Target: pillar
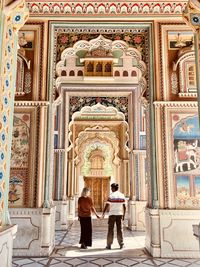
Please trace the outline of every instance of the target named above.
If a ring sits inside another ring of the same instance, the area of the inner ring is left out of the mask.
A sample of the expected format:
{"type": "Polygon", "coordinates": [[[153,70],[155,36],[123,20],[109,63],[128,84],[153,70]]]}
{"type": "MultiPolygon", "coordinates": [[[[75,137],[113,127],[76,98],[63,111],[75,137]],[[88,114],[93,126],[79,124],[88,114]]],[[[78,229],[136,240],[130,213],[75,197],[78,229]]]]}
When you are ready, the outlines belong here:
{"type": "Polygon", "coordinates": [[[16,0],[7,5],[6,6],[6,1],[1,1],[0,12],[0,41],[1,39],[0,48],[0,108],[1,112],[0,125],[0,241],[0,262],[4,267],[12,266],[12,255],[13,239],[15,236],[17,229],[16,225],[11,225],[8,212],[8,195],[9,187],[10,165],[12,135],[13,119],[14,100],[16,77],[17,55],[18,35],[18,31],[24,24],[28,18],[28,11],[25,5],[25,0],[16,0]]]}

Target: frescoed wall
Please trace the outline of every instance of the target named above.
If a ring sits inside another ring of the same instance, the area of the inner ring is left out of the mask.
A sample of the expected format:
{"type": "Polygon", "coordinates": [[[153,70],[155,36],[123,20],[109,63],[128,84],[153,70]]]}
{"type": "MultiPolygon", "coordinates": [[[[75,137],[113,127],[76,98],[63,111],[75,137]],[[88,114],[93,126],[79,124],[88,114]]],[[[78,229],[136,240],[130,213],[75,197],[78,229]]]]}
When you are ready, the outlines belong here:
{"type": "MultiPolygon", "coordinates": [[[[38,101],[44,100],[45,94],[43,87],[46,83],[42,76],[42,71],[45,65],[43,46],[43,38],[44,22],[30,22],[23,26],[23,28],[19,31],[18,40],[17,69],[16,81],[15,104],[13,122],[11,157],[10,169],[9,192],[9,207],[33,207],[37,204],[37,199],[40,199],[40,206],[42,201],[42,195],[37,187],[38,181],[39,179],[43,179],[44,172],[41,171],[43,175],[39,174],[38,167],[42,160],[40,156],[38,156],[38,149],[42,128],[41,126],[39,129],[40,115],[44,117],[43,111],[45,104],[38,101]]],[[[41,144],[40,148],[42,151],[43,147],[41,144]]],[[[43,120],[43,125],[45,128],[45,123],[43,120]]]]}
{"type": "Polygon", "coordinates": [[[11,153],[11,169],[9,185],[9,201],[10,207],[17,206],[26,206],[27,199],[25,197],[26,193],[28,184],[29,177],[28,174],[29,164],[30,156],[29,158],[30,148],[30,128],[31,118],[30,114],[24,113],[15,113],[14,117],[13,126],[12,142],[11,153]]]}
{"type": "Polygon", "coordinates": [[[14,116],[12,142],[11,162],[11,166],[14,168],[27,168],[28,166],[29,147],[30,129],[30,115],[28,114],[15,114],[14,116]]]}
{"type": "Polygon", "coordinates": [[[200,206],[200,193],[199,189],[200,181],[199,173],[200,169],[200,136],[199,127],[198,116],[182,114],[178,114],[173,116],[174,127],[173,130],[174,154],[174,180],[176,192],[176,203],[177,207],[191,207],[200,206]]]}

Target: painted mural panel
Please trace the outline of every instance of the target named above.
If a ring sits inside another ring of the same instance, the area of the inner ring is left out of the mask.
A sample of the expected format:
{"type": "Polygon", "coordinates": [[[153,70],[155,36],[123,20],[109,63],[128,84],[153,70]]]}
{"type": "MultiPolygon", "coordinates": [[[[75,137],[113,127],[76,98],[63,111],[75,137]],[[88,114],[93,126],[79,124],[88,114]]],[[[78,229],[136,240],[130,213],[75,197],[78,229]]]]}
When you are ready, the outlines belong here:
{"type": "Polygon", "coordinates": [[[11,164],[12,168],[27,168],[28,166],[29,145],[30,131],[30,115],[28,114],[15,114],[14,116],[13,131],[12,139],[11,158],[11,164]]]}
{"type": "Polygon", "coordinates": [[[198,116],[190,114],[173,114],[172,117],[173,132],[174,154],[174,179],[176,191],[176,207],[190,207],[200,205],[199,199],[200,195],[200,178],[199,174],[200,170],[200,137],[198,116]]]}
{"type": "Polygon", "coordinates": [[[27,195],[26,190],[27,189],[26,186],[28,171],[25,169],[11,169],[9,185],[9,206],[12,207],[19,207],[26,206],[27,195]]]}
{"type": "Polygon", "coordinates": [[[181,176],[176,176],[176,181],[177,191],[177,195],[184,198],[190,196],[190,191],[189,176],[183,175],[181,176]]]}
{"type": "Polygon", "coordinates": [[[14,113],[13,126],[12,143],[11,152],[11,167],[9,185],[9,207],[22,207],[26,206],[27,202],[27,194],[29,178],[28,173],[29,175],[29,168],[30,136],[30,132],[31,114],[27,113],[14,113]]]}

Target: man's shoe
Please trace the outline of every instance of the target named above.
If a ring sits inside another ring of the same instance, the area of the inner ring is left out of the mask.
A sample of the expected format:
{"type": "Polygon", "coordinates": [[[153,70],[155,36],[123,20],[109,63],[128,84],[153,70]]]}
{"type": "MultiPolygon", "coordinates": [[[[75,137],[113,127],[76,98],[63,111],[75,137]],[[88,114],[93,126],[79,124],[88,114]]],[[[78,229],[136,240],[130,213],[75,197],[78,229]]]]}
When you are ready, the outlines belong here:
{"type": "Polygon", "coordinates": [[[111,249],[111,245],[107,245],[106,248],[107,249],[111,249]]]}
{"type": "Polygon", "coordinates": [[[120,249],[123,249],[124,248],[124,244],[121,244],[120,247],[120,249]]]}

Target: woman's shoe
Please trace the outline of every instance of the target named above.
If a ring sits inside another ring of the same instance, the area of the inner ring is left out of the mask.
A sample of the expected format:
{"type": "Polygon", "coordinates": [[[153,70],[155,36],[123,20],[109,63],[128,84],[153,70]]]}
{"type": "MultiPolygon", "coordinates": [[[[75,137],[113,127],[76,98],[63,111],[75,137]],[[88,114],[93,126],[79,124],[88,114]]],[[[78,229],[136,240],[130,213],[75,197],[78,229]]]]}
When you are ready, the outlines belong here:
{"type": "Polygon", "coordinates": [[[81,247],[79,248],[83,249],[87,249],[87,246],[85,244],[81,244],[81,247]]]}
{"type": "Polygon", "coordinates": [[[124,243],[120,244],[120,249],[123,249],[124,248],[124,244],[122,244],[124,243]]]}

